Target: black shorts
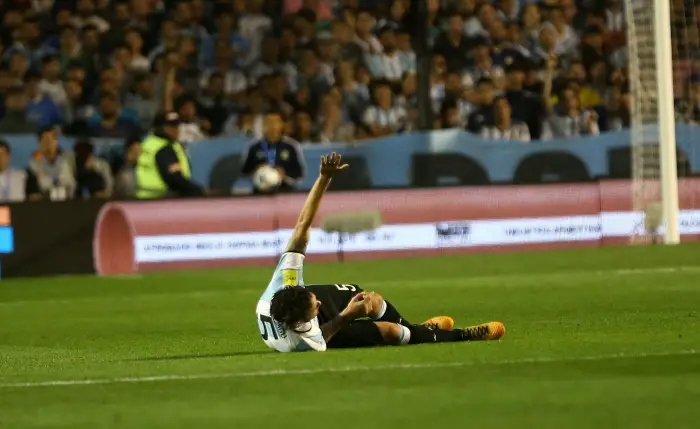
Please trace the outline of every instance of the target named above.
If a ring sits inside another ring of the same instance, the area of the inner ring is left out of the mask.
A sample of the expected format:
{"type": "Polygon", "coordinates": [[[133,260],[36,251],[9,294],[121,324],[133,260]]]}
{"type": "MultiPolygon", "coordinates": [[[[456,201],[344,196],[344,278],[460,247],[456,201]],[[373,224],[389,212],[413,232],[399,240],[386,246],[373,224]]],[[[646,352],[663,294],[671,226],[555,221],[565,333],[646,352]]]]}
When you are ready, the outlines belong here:
{"type": "MultiPolygon", "coordinates": [[[[322,325],[338,316],[355,295],[363,291],[359,286],[347,284],[340,284],[336,285],[310,285],[304,286],[316,295],[317,299],[321,301],[321,305],[318,316],[319,325],[322,325]]],[[[371,347],[384,345],[383,339],[374,321],[368,320],[356,320],[344,327],[335,334],[327,344],[328,348],[348,348],[371,347]]]]}

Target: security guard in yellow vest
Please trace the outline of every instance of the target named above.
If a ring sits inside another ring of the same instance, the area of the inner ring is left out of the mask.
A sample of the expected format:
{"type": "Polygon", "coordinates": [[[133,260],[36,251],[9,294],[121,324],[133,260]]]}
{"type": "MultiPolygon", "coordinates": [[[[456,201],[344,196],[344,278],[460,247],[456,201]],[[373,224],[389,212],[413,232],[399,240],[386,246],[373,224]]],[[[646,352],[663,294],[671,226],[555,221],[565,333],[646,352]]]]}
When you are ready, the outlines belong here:
{"type": "Polygon", "coordinates": [[[162,125],[155,128],[153,133],[146,137],[141,144],[141,150],[136,167],[136,198],[141,199],[152,199],[176,196],[196,196],[203,195],[204,191],[202,187],[191,181],[191,173],[189,161],[183,147],[178,141],[180,120],[178,114],[174,112],[166,114],[157,121],[157,125],[162,125]]]}

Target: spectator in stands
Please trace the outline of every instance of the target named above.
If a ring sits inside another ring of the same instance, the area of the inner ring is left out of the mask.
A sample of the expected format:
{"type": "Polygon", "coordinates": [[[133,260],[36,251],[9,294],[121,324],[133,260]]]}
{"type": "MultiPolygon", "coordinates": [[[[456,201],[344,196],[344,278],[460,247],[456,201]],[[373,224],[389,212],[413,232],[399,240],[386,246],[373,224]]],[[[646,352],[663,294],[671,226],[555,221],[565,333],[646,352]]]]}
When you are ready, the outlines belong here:
{"type": "Polygon", "coordinates": [[[80,64],[87,70],[89,63],[88,58],[84,55],[80,41],[78,37],[78,33],[76,29],[73,25],[66,25],[60,29],[59,48],[59,57],[61,62],[62,70],[65,74],[70,64],[80,64]]]}
{"type": "Polygon", "coordinates": [[[606,59],[604,48],[604,37],[602,29],[597,25],[589,25],[584,29],[581,50],[581,60],[588,71],[594,63],[598,61],[605,61],[606,59]]]}
{"type": "Polygon", "coordinates": [[[64,86],[66,94],[66,101],[61,109],[61,116],[65,124],[75,127],[76,126],[86,127],[87,119],[92,116],[94,108],[86,103],[83,90],[83,86],[77,79],[69,79],[65,81],[64,86]]]}
{"type": "Polygon", "coordinates": [[[382,52],[382,46],[380,42],[373,33],[374,28],[376,24],[376,19],[369,10],[362,10],[357,13],[356,25],[355,28],[356,33],[353,41],[362,49],[365,54],[376,54],[382,52]]]}
{"type": "Polygon", "coordinates": [[[21,85],[24,83],[25,77],[29,70],[30,65],[28,56],[24,53],[20,51],[12,51],[9,55],[9,70],[10,74],[14,80],[13,83],[17,85],[21,85]]]}
{"type": "MultiPolygon", "coordinates": [[[[11,149],[7,142],[0,140],[0,202],[5,203],[23,201],[27,199],[35,200],[41,197],[35,193],[32,194],[32,186],[28,182],[29,177],[25,171],[17,169],[11,166],[11,149]]],[[[34,182],[34,188],[37,186],[34,182]]]]}
{"type": "Polygon", "coordinates": [[[30,66],[34,68],[39,66],[43,57],[52,54],[54,50],[44,44],[41,30],[39,27],[39,21],[34,17],[25,17],[16,32],[13,32],[14,39],[12,45],[7,49],[8,53],[18,52],[23,54],[28,58],[30,66]]]}
{"type": "Polygon", "coordinates": [[[74,147],[75,159],[75,164],[76,198],[107,198],[112,195],[113,183],[113,179],[110,166],[105,160],[94,155],[94,147],[89,140],[78,140],[74,147]]]}
{"type": "Polygon", "coordinates": [[[447,72],[447,63],[445,58],[438,54],[434,54],[433,57],[432,66],[430,72],[430,94],[433,110],[435,112],[439,112],[441,104],[445,97],[445,83],[447,72]]]}
{"type": "Polygon", "coordinates": [[[98,72],[109,67],[110,63],[109,57],[102,47],[102,35],[98,27],[91,24],[86,24],[82,29],[80,38],[82,45],[82,54],[86,58],[87,64],[87,68],[93,72],[98,72]]]}
{"type": "Polygon", "coordinates": [[[116,198],[128,199],[136,197],[136,182],[135,169],[141,150],[141,141],[135,138],[130,138],[125,140],[124,153],[124,163],[118,171],[115,179],[114,194],[116,198]]]}
{"type": "Polygon", "coordinates": [[[417,88],[416,75],[412,73],[406,73],[403,77],[400,90],[395,99],[395,104],[408,112],[411,110],[417,109],[418,105],[417,96],[417,88]]]}
{"type": "Polygon", "coordinates": [[[336,19],[332,25],[332,35],[334,42],[334,50],[333,57],[337,64],[339,61],[348,61],[352,64],[355,64],[363,60],[364,53],[361,47],[353,41],[354,32],[352,27],[345,21],[341,19],[336,19]]]}
{"type": "Polygon", "coordinates": [[[210,135],[215,136],[222,133],[224,125],[229,118],[234,103],[228,99],[224,91],[224,77],[220,72],[215,72],[210,75],[208,84],[203,90],[198,100],[202,115],[210,124],[210,135]]]}
{"type": "Polygon", "coordinates": [[[273,22],[271,18],[263,13],[263,4],[264,0],[250,0],[247,2],[238,2],[242,3],[246,6],[239,9],[240,16],[238,25],[242,36],[249,42],[250,49],[247,56],[245,56],[241,64],[243,66],[248,66],[252,61],[260,55],[262,40],[273,28],[273,22]]]}
{"type": "Polygon", "coordinates": [[[443,102],[440,109],[440,128],[445,129],[460,128],[462,124],[459,108],[457,102],[454,98],[446,98],[443,102]]]}
{"type": "Polygon", "coordinates": [[[464,30],[468,37],[483,36],[488,36],[488,30],[494,22],[499,19],[495,8],[493,4],[488,2],[483,2],[478,4],[475,10],[475,14],[465,23],[464,30]]]}
{"type": "MultiPolygon", "coordinates": [[[[611,89],[610,96],[606,108],[606,122],[605,129],[608,131],[620,131],[631,126],[631,97],[628,85],[623,85],[619,86],[616,86],[611,89]]],[[[687,113],[687,111],[680,110],[683,113],[687,113]]],[[[699,109],[695,111],[700,111],[699,109]]]]}
{"type": "Polygon", "coordinates": [[[4,115],[0,121],[0,134],[17,134],[34,133],[37,129],[37,124],[29,119],[27,112],[27,98],[24,88],[17,86],[13,86],[6,91],[5,98],[4,115]]]}
{"type": "Polygon", "coordinates": [[[503,96],[499,96],[494,101],[494,125],[483,127],[480,134],[484,138],[490,140],[503,140],[525,142],[530,142],[530,137],[529,129],[526,124],[517,120],[513,120],[511,108],[507,98],[503,96]]]}
{"type": "Polygon", "coordinates": [[[102,40],[105,50],[109,51],[113,51],[116,47],[123,46],[127,48],[129,56],[131,56],[132,52],[130,48],[126,43],[126,33],[129,29],[129,24],[131,19],[130,12],[130,7],[128,3],[124,1],[112,2],[112,15],[109,22],[110,26],[109,30],[103,35],[102,40]]]}
{"type": "Polygon", "coordinates": [[[326,93],[334,83],[333,70],[319,61],[315,48],[312,46],[306,46],[301,49],[301,63],[300,72],[298,76],[298,88],[306,88],[309,92],[309,108],[314,114],[322,95],[326,93]]]}
{"type": "Polygon", "coordinates": [[[183,96],[177,100],[177,111],[180,118],[179,133],[179,141],[185,145],[206,139],[208,131],[211,127],[211,123],[206,120],[200,119],[198,115],[198,108],[196,100],[193,96],[188,94],[183,96]]]}
{"type": "Polygon", "coordinates": [[[184,149],[179,142],[180,118],[176,112],[169,112],[156,119],[155,131],[144,140],[141,145],[141,152],[136,163],[136,198],[144,199],[164,198],[170,196],[200,196],[204,194],[203,188],[191,180],[191,171],[190,164],[184,149]]]}
{"type": "Polygon", "coordinates": [[[37,73],[30,71],[25,76],[25,85],[28,102],[26,109],[29,120],[37,124],[38,127],[46,127],[60,125],[62,121],[59,108],[51,99],[50,97],[42,93],[40,86],[41,82],[41,76],[37,73]]]}
{"type": "Polygon", "coordinates": [[[200,41],[200,53],[201,51],[200,64],[203,66],[212,66],[213,62],[215,46],[222,41],[231,46],[236,58],[247,56],[250,48],[249,42],[236,31],[236,24],[237,20],[232,15],[230,8],[227,4],[225,9],[221,10],[215,17],[215,32],[211,36],[207,36],[204,40],[200,41]]]}
{"type": "Polygon", "coordinates": [[[149,52],[147,57],[150,63],[154,63],[156,58],[165,54],[169,51],[177,50],[180,39],[180,34],[178,24],[170,17],[166,17],[160,25],[160,30],[159,34],[158,45],[154,47],[149,52]]]}
{"type": "Polygon", "coordinates": [[[565,88],[560,95],[558,105],[552,106],[543,128],[543,139],[551,139],[574,138],[586,135],[596,135],[600,133],[598,122],[598,114],[592,110],[581,110],[579,103],[578,98],[574,91],[570,88],[565,88]]]}
{"type": "Polygon", "coordinates": [[[343,108],[350,116],[354,120],[359,120],[362,114],[370,101],[370,97],[369,88],[365,85],[358,81],[356,77],[358,73],[354,64],[350,61],[340,61],[336,68],[337,83],[342,93],[343,104],[343,108]]]}
{"type": "Polygon", "coordinates": [[[257,85],[260,79],[275,72],[283,72],[284,66],[280,61],[280,52],[279,39],[273,35],[267,35],[262,42],[262,50],[260,58],[256,61],[253,64],[248,71],[248,76],[251,83],[257,85]]]}
{"type": "Polygon", "coordinates": [[[401,81],[405,73],[416,71],[412,68],[408,58],[400,53],[397,48],[395,33],[392,27],[387,25],[380,29],[378,33],[379,39],[382,45],[382,52],[376,54],[368,55],[366,60],[373,78],[383,78],[387,80],[396,88],[400,87],[401,81]]]}
{"type": "Polygon", "coordinates": [[[293,139],[302,144],[319,142],[319,137],[314,132],[312,119],[308,111],[302,110],[297,110],[294,117],[295,125],[295,134],[292,135],[293,139]]]}
{"type": "Polygon", "coordinates": [[[463,76],[463,81],[467,86],[471,86],[473,82],[477,82],[483,77],[489,77],[494,83],[497,90],[503,90],[505,85],[505,75],[502,67],[495,64],[493,58],[491,50],[491,41],[487,38],[483,36],[479,36],[472,41],[472,51],[473,65],[467,69],[463,76]]]}
{"type": "Polygon", "coordinates": [[[28,171],[37,179],[39,192],[45,197],[54,200],[63,200],[72,198],[75,193],[76,185],[72,167],[71,156],[65,153],[59,148],[58,141],[58,129],[55,127],[45,127],[40,130],[38,134],[39,140],[39,150],[35,152],[29,163],[28,171]]]}
{"type": "MultiPolygon", "coordinates": [[[[506,88],[505,95],[511,107],[513,118],[527,124],[532,139],[538,139],[541,134],[542,122],[545,116],[544,104],[542,98],[544,95],[530,92],[525,89],[525,77],[533,67],[536,67],[529,59],[524,57],[517,51],[509,51],[506,57],[506,88]]],[[[551,70],[549,73],[553,75],[557,62],[553,62],[550,66],[551,70]]]]}
{"type": "Polygon", "coordinates": [[[451,70],[464,70],[468,64],[468,60],[467,55],[471,46],[469,41],[464,32],[464,20],[460,13],[455,12],[449,16],[447,29],[440,34],[434,44],[433,52],[441,56],[448,61],[447,67],[451,70]]]}
{"type": "Polygon", "coordinates": [[[381,137],[390,135],[404,130],[406,126],[407,114],[403,107],[394,106],[391,85],[387,80],[380,79],[373,82],[373,104],[366,109],[363,115],[363,123],[368,129],[370,136],[375,137],[381,137]]]}
{"type": "Polygon", "coordinates": [[[248,149],[244,151],[245,157],[242,169],[242,174],[249,177],[259,168],[264,165],[269,165],[277,169],[283,177],[283,182],[279,189],[285,191],[297,189],[304,177],[306,168],[301,145],[296,141],[283,135],[284,125],[284,120],[279,111],[270,111],[265,114],[264,137],[252,142],[248,149]]]}
{"type": "Polygon", "coordinates": [[[55,105],[61,108],[65,107],[67,101],[67,96],[63,81],[61,79],[61,68],[59,56],[45,56],[42,61],[42,78],[39,84],[39,86],[41,93],[49,97],[55,105]]]}
{"type": "Polygon", "coordinates": [[[560,4],[549,8],[548,20],[553,25],[556,36],[556,44],[553,51],[560,57],[574,53],[578,47],[579,41],[579,37],[567,21],[564,8],[560,4]]]}
{"type": "Polygon", "coordinates": [[[141,130],[146,130],[150,129],[158,112],[162,107],[162,99],[158,99],[156,94],[155,77],[153,74],[147,72],[134,75],[130,91],[125,95],[124,104],[124,108],[134,112],[139,120],[139,126],[141,130]]]}
{"type": "Polygon", "coordinates": [[[87,129],[87,136],[93,138],[105,138],[124,139],[128,137],[140,134],[141,132],[138,126],[131,120],[121,115],[121,109],[117,94],[113,92],[105,92],[100,97],[98,113],[91,119],[90,124],[87,129]]]}
{"type": "Polygon", "coordinates": [[[343,109],[343,96],[339,87],[335,86],[324,96],[321,109],[322,115],[319,121],[320,125],[320,141],[324,143],[331,142],[349,143],[355,140],[355,125],[347,111],[343,109]]]}
{"type": "Polygon", "coordinates": [[[316,14],[313,10],[306,8],[302,8],[295,14],[294,18],[293,25],[297,34],[298,42],[303,45],[307,45],[312,42],[313,42],[316,37],[316,21],[317,19],[316,14]]]}
{"type": "Polygon", "coordinates": [[[277,110],[287,117],[293,114],[294,107],[285,98],[286,80],[283,74],[278,72],[274,72],[262,78],[260,86],[268,108],[273,110],[277,110]]]}
{"type": "Polygon", "coordinates": [[[247,87],[247,81],[245,75],[239,70],[233,68],[232,58],[233,53],[229,44],[220,40],[217,43],[214,49],[214,58],[215,66],[206,70],[201,74],[199,83],[200,89],[205,88],[212,73],[218,73],[222,75],[224,79],[224,90],[228,98],[233,101],[241,101],[247,87]]]}
{"type": "Polygon", "coordinates": [[[467,121],[467,130],[476,134],[480,134],[483,128],[494,124],[495,120],[493,116],[493,104],[496,94],[495,87],[492,80],[487,77],[483,77],[477,84],[476,90],[469,93],[469,98],[473,104],[472,111],[469,115],[467,121]]]}
{"type": "Polygon", "coordinates": [[[96,13],[96,5],[95,0],[76,0],[76,10],[77,14],[74,18],[73,24],[75,25],[77,29],[83,29],[88,26],[92,26],[100,32],[103,33],[109,30],[109,22],[108,22],[96,13]]]}
{"type": "Polygon", "coordinates": [[[124,36],[125,42],[130,51],[131,57],[131,61],[130,68],[135,71],[144,72],[148,72],[150,68],[150,63],[147,58],[143,55],[144,51],[144,41],[143,36],[139,29],[134,27],[128,27],[124,36]]]}

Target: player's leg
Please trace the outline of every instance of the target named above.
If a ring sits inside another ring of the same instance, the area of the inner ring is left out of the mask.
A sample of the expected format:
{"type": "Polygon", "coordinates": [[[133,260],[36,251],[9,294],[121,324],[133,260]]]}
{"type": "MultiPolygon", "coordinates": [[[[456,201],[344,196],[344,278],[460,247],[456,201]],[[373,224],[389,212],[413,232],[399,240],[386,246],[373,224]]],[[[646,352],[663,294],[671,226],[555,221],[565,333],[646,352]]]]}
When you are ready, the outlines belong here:
{"type": "Polygon", "coordinates": [[[410,337],[410,332],[408,328],[397,323],[366,320],[357,320],[344,327],[334,335],[328,344],[328,348],[355,348],[387,346],[407,345],[410,337]]]}
{"type": "Polygon", "coordinates": [[[446,316],[440,316],[432,318],[420,325],[412,325],[401,316],[397,309],[376,292],[367,292],[368,299],[372,300],[372,306],[375,310],[374,314],[369,317],[379,325],[387,344],[415,344],[443,342],[490,340],[501,338],[505,333],[505,328],[501,322],[492,322],[463,329],[453,329],[454,325],[453,319],[446,316]]]}
{"type": "MultiPolygon", "coordinates": [[[[406,320],[392,304],[386,300],[377,292],[368,292],[369,299],[371,299],[375,312],[371,319],[378,321],[383,321],[397,323],[407,327],[413,326],[413,324],[406,320]]],[[[436,316],[422,323],[422,325],[438,329],[447,330],[452,330],[454,326],[454,320],[447,316],[436,316]]]]}

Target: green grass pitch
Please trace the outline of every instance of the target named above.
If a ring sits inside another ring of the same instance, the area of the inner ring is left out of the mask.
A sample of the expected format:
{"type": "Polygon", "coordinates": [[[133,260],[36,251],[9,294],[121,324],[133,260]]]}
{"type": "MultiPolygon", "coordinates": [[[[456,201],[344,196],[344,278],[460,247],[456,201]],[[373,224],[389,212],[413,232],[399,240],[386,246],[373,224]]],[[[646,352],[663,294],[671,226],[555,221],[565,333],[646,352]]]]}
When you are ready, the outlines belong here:
{"type": "Polygon", "coordinates": [[[507,335],[499,342],[398,347],[281,355],[267,350],[259,337],[254,316],[255,305],[273,270],[269,267],[114,278],[75,277],[5,281],[0,284],[0,428],[168,428],[402,428],[697,428],[700,416],[700,246],[688,245],[673,247],[638,247],[498,255],[459,256],[314,265],[314,257],[307,258],[306,282],[358,283],[367,290],[376,290],[393,302],[406,317],[417,322],[434,315],[452,315],[460,326],[497,319],[506,323],[507,335]]]}

